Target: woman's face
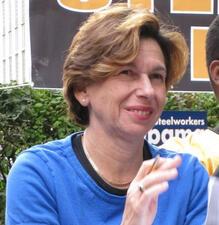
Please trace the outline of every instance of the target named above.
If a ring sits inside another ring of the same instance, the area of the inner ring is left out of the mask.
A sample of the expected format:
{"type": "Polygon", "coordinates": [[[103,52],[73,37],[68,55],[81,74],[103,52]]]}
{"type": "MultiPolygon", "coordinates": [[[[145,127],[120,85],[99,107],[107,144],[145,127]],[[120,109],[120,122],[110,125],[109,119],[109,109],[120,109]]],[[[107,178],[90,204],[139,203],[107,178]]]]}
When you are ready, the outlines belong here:
{"type": "Polygon", "coordinates": [[[164,57],[161,49],[158,43],[154,39],[148,38],[150,39],[142,39],[140,45],[140,49],[136,59],[131,64],[123,66],[117,76],[110,77],[103,81],[87,87],[85,91],[86,103],[89,109],[90,119],[90,124],[88,124],[96,129],[103,129],[108,132],[115,135],[121,135],[127,137],[135,137],[143,136],[152,128],[162,112],[166,97],[166,87],[165,82],[167,74],[166,73],[166,69],[164,57]]]}

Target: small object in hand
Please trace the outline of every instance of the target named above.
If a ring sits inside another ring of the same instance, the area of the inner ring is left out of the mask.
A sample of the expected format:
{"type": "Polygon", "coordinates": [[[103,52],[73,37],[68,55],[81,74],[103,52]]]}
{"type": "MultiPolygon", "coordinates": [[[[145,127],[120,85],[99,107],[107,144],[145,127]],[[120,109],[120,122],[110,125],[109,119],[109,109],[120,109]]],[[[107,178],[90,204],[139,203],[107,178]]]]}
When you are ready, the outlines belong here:
{"type": "Polygon", "coordinates": [[[155,158],[155,159],[150,169],[147,174],[149,174],[153,171],[157,169],[158,164],[160,156],[159,153],[155,158]]]}
{"type": "MultiPolygon", "coordinates": [[[[155,158],[153,163],[150,169],[147,174],[149,174],[157,168],[160,156],[159,153],[155,158]]],[[[143,193],[145,190],[144,185],[141,183],[139,183],[138,186],[141,193],[143,193]]]]}

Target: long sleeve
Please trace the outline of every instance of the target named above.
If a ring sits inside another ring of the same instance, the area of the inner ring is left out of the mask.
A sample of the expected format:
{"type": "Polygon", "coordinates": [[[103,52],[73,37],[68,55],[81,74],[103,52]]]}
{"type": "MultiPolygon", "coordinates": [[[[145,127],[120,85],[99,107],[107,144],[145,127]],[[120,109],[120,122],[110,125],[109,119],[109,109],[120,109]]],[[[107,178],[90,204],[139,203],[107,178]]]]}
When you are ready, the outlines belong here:
{"type": "Polygon", "coordinates": [[[56,206],[55,197],[55,192],[53,182],[53,176],[48,164],[38,156],[35,154],[27,151],[21,154],[16,161],[11,170],[8,176],[7,182],[6,197],[6,225],[12,225],[21,224],[30,225],[43,224],[41,225],[48,224],[59,225],[56,206]]]}
{"type": "Polygon", "coordinates": [[[195,160],[193,174],[193,180],[192,187],[187,210],[188,210],[185,220],[185,225],[193,225],[202,224],[205,220],[207,215],[208,195],[208,176],[207,172],[199,162],[198,160],[195,160]]]}

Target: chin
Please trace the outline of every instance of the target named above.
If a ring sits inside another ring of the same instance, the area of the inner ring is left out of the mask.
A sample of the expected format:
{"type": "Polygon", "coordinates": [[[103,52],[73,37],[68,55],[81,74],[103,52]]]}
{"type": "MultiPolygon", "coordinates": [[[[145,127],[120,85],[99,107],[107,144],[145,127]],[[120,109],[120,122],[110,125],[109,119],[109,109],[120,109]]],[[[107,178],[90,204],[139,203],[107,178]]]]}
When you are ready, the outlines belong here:
{"type": "Polygon", "coordinates": [[[143,137],[147,134],[150,129],[151,129],[153,128],[147,129],[144,128],[146,127],[142,128],[143,127],[139,128],[140,127],[136,128],[137,127],[134,128],[134,127],[130,129],[129,127],[129,133],[128,131],[129,135],[134,136],[137,138],[138,137],[143,137]]]}

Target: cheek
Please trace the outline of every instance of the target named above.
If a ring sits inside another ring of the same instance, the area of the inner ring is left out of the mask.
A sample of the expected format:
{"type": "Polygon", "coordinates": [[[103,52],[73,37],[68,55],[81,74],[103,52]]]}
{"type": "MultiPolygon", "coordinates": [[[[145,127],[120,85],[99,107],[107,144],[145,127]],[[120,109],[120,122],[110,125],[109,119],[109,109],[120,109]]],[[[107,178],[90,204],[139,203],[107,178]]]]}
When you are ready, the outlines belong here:
{"type": "Polygon", "coordinates": [[[93,105],[95,104],[96,107],[101,108],[101,110],[111,110],[111,108],[113,108],[115,103],[114,102],[116,101],[115,96],[115,91],[113,94],[110,90],[106,90],[93,97],[93,105]]]}

